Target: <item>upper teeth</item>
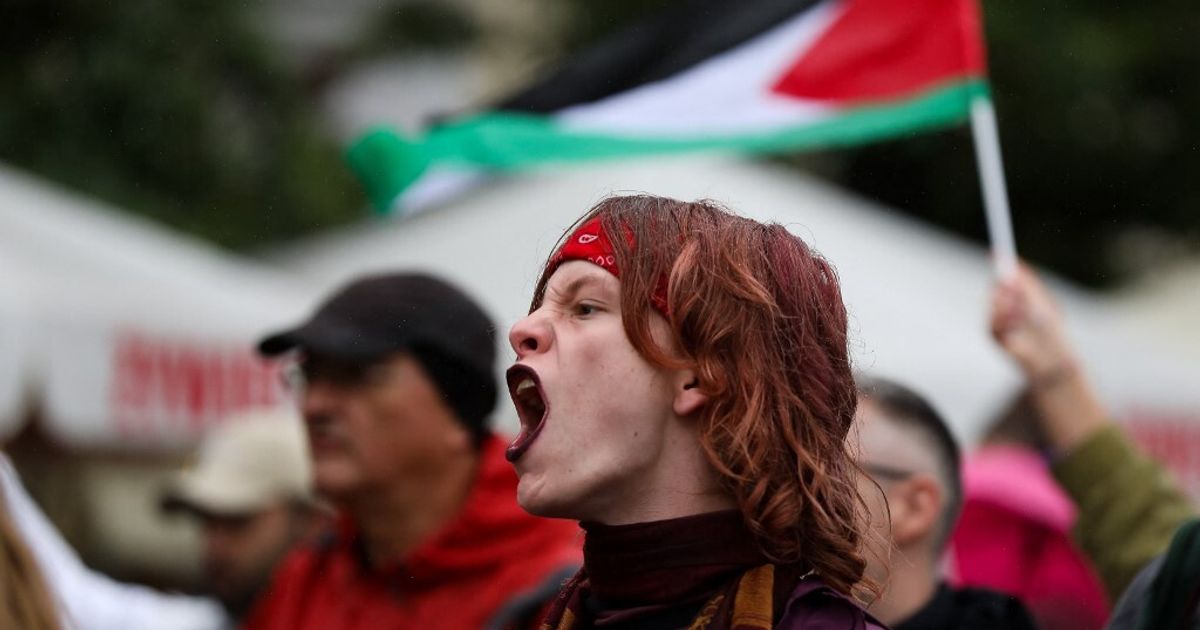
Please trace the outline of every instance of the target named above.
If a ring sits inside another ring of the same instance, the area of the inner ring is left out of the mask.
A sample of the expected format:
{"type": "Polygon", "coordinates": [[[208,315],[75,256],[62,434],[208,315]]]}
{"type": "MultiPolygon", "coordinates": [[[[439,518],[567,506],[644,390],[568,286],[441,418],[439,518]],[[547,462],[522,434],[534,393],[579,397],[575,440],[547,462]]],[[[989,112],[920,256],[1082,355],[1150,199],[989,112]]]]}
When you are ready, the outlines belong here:
{"type": "Polygon", "coordinates": [[[520,392],[526,389],[532,388],[536,386],[534,382],[531,378],[526,378],[518,384],[516,388],[516,392],[520,392]]]}

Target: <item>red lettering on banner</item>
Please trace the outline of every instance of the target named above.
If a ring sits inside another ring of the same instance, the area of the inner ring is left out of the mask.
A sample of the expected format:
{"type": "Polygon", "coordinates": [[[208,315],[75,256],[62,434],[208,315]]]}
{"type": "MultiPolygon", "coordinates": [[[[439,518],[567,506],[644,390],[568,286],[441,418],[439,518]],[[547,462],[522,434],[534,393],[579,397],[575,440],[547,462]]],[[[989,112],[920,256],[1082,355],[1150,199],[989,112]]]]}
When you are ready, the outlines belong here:
{"type": "Polygon", "coordinates": [[[157,363],[155,376],[159,379],[160,391],[165,409],[170,417],[181,417],[190,425],[203,424],[201,416],[207,410],[209,390],[219,384],[211,382],[211,377],[207,374],[204,349],[185,346],[163,346],[156,355],[157,363]]]}
{"type": "Polygon", "coordinates": [[[259,359],[248,345],[226,344],[205,344],[153,337],[145,334],[127,332],[117,335],[110,394],[111,416],[115,428],[120,434],[141,439],[165,436],[196,438],[211,425],[221,421],[228,415],[243,409],[280,404],[281,394],[277,367],[259,359]]]}
{"type": "Polygon", "coordinates": [[[234,361],[230,366],[227,379],[226,397],[224,401],[227,414],[229,410],[250,407],[255,405],[254,390],[255,367],[248,357],[247,360],[234,361]]]}
{"type": "MultiPolygon", "coordinates": [[[[114,362],[113,395],[113,406],[118,410],[146,408],[149,401],[149,385],[153,368],[152,354],[139,336],[130,335],[117,344],[114,362]]],[[[145,429],[137,424],[141,417],[123,413],[118,413],[114,415],[117,431],[121,434],[136,434],[145,429]]]]}

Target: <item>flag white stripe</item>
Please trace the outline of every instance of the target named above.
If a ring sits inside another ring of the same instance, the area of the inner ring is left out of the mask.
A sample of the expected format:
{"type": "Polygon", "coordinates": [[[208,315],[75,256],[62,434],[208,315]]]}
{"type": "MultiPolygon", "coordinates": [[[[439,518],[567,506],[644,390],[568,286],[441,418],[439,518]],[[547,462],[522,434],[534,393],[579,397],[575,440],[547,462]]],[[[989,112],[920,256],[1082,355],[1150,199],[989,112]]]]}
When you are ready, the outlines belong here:
{"type": "Polygon", "coordinates": [[[562,109],[554,117],[570,131],[624,135],[650,135],[656,137],[687,137],[754,133],[827,119],[838,111],[828,105],[772,94],[771,87],[781,76],[830,26],[844,10],[844,3],[838,0],[827,0],[744,43],[674,76],[593,102],[562,109]]]}

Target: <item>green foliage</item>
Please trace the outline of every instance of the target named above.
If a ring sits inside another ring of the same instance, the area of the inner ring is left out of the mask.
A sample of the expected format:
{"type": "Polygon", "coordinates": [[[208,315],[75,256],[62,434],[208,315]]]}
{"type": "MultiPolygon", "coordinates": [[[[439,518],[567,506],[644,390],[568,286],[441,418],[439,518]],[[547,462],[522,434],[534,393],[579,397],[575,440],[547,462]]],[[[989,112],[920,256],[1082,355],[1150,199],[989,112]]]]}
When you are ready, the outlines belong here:
{"type": "MultiPolygon", "coordinates": [[[[1200,243],[1200,191],[1190,180],[1200,169],[1200,132],[1194,112],[1200,111],[1200,83],[1191,71],[1200,59],[1192,37],[1200,23],[1200,5],[1178,1],[1146,4],[1106,2],[1010,0],[985,5],[991,73],[1018,245],[1021,254],[1094,286],[1117,283],[1127,266],[1118,261],[1119,242],[1133,230],[1164,246],[1194,247],[1200,243]]],[[[861,148],[845,155],[844,183],[961,233],[983,240],[985,229],[969,129],[861,148]]]]}
{"type": "Polygon", "coordinates": [[[460,8],[440,0],[407,0],[392,6],[384,6],[362,36],[358,48],[361,56],[391,51],[410,51],[437,50],[464,46],[480,36],[479,25],[460,8]]]}
{"type": "Polygon", "coordinates": [[[7,161],[231,247],[245,246],[283,238],[361,216],[365,202],[341,161],[340,148],[324,135],[300,82],[271,57],[262,37],[246,19],[245,4],[234,0],[179,1],[127,0],[112,3],[81,0],[9,0],[0,29],[0,160],[7,161]]]}
{"type": "Polygon", "coordinates": [[[592,0],[566,0],[565,4],[569,6],[571,19],[569,19],[561,36],[563,48],[572,51],[576,51],[603,38],[614,34],[627,25],[639,19],[645,19],[676,4],[680,0],[607,0],[603,2],[596,2],[592,0]]]}

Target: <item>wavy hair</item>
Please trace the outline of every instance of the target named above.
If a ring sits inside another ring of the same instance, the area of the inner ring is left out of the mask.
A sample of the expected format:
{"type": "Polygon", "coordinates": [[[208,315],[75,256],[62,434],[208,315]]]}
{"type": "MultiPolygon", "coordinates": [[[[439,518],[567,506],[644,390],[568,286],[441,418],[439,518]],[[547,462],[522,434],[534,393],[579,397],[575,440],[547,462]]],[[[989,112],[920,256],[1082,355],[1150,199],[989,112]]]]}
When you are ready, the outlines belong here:
{"type": "Polygon", "coordinates": [[[54,599],[44,579],[42,572],[16,524],[9,513],[9,506],[4,488],[0,486],[0,602],[0,628],[20,628],[24,630],[58,630],[62,627],[54,599]]]}
{"type": "MultiPolygon", "coordinates": [[[[856,467],[845,443],[858,400],[848,350],[846,313],[834,267],[781,225],[739,217],[713,201],[683,202],[655,195],[613,196],[598,203],[563,234],[566,239],[577,226],[598,216],[607,234],[627,236],[611,239],[620,276],[623,325],[631,342],[647,360],[662,367],[694,369],[708,401],[699,414],[700,439],[707,456],[735,501],[764,555],[780,564],[800,564],[817,572],[829,586],[847,594],[861,595],[864,567],[860,516],[865,507],[855,484],[856,467]],[[653,341],[649,328],[650,296],[666,279],[669,323],[681,357],[670,354],[653,341]]],[[[545,269],[534,291],[533,306],[540,305],[549,276],[545,269]]]]}

